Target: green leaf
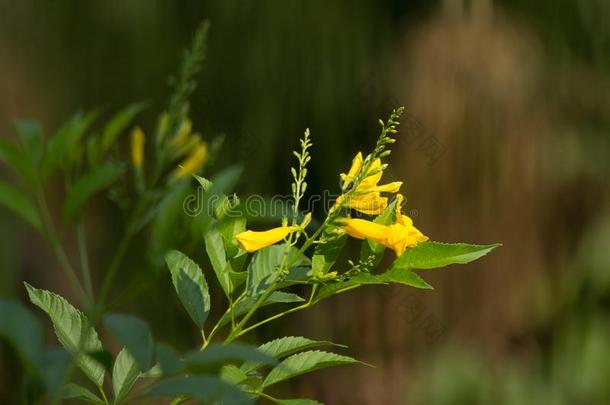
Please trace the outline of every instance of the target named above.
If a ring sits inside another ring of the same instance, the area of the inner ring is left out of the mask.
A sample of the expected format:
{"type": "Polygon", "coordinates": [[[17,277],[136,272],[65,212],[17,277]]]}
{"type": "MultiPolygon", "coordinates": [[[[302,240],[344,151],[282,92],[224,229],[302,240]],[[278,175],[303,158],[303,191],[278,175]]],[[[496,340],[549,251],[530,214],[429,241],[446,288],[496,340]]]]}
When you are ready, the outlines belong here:
{"type": "Polygon", "coordinates": [[[316,245],[312,259],[312,274],[317,275],[322,275],[328,273],[336,261],[346,242],[346,235],[332,236],[328,235],[325,242],[320,244],[316,245]]]}
{"type": "Polygon", "coordinates": [[[41,126],[38,122],[31,120],[16,120],[15,125],[18,134],[25,149],[29,156],[30,160],[34,166],[37,166],[41,161],[44,150],[44,139],[41,126]]]}
{"type": "Polygon", "coordinates": [[[366,284],[381,284],[392,283],[401,284],[423,289],[433,289],[433,287],[427,283],[417,274],[406,269],[398,268],[391,268],[391,269],[381,274],[362,274],[352,277],[351,281],[361,285],[366,284]]]}
{"type": "MultiPolygon", "coordinates": [[[[371,256],[373,256],[372,265],[373,268],[377,266],[383,257],[383,254],[385,250],[385,246],[368,239],[366,239],[362,244],[360,254],[360,260],[365,261],[371,256]]],[[[396,205],[397,201],[396,199],[390,203],[382,213],[373,220],[373,222],[382,225],[389,225],[396,222],[396,205]]]]}
{"type": "Polygon", "coordinates": [[[333,366],[349,364],[363,364],[360,362],[350,357],[322,351],[308,351],[295,354],[285,359],[268,374],[263,383],[263,388],[300,375],[320,369],[333,366]]]}
{"type": "Polygon", "coordinates": [[[36,184],[37,178],[36,172],[34,167],[30,160],[24,155],[23,151],[11,142],[7,140],[0,138],[0,159],[24,177],[30,184],[36,184]]]}
{"type": "Polygon", "coordinates": [[[249,379],[246,373],[236,366],[231,364],[227,364],[221,368],[219,375],[221,379],[229,383],[236,385],[240,384],[243,380],[249,379]]]}
{"type": "Polygon", "coordinates": [[[477,245],[461,243],[453,243],[425,242],[406,250],[403,255],[396,259],[390,268],[413,269],[429,269],[443,267],[452,264],[465,264],[473,261],[485,255],[500,245],[499,244],[481,245],[477,245]]]}
{"type": "Polygon", "coordinates": [[[113,369],[112,377],[113,391],[115,396],[114,401],[115,404],[119,403],[125,398],[140,375],[141,371],[138,365],[134,359],[124,347],[118,354],[115,361],[113,369]]]}
{"type": "Polygon", "coordinates": [[[191,191],[191,184],[185,182],[179,182],[164,194],[158,205],[152,221],[150,233],[150,247],[149,252],[155,264],[161,265],[164,261],[164,256],[176,242],[179,236],[175,231],[177,224],[180,224],[181,219],[186,217],[183,207],[183,203],[191,191]]]}
{"type": "Polygon", "coordinates": [[[276,399],[275,402],[280,405],[324,405],[323,403],[310,399],[276,399]]]}
{"type": "Polygon", "coordinates": [[[152,335],[149,327],[147,323],[141,319],[134,316],[121,314],[109,314],[104,319],[104,325],[130,353],[138,364],[141,371],[146,371],[152,367],[152,361],[154,349],[154,344],[152,335]]]}
{"type": "Polygon", "coordinates": [[[36,359],[37,369],[49,395],[54,395],[59,390],[66,379],[69,371],[72,357],[68,352],[62,349],[57,349],[44,352],[36,359]]]}
{"type": "Polygon", "coordinates": [[[162,375],[172,375],[176,373],[182,369],[182,362],[177,352],[170,346],[163,344],[157,344],[156,351],[156,357],[162,371],[162,375]]]}
{"type": "MultiPolygon", "coordinates": [[[[265,299],[261,305],[261,307],[278,303],[291,303],[304,302],[305,300],[301,297],[293,293],[288,293],[281,291],[274,291],[265,299]]],[[[252,306],[256,303],[260,295],[254,296],[247,297],[240,301],[235,307],[233,311],[233,316],[236,318],[247,313],[252,306]]],[[[225,313],[219,322],[219,326],[223,326],[231,320],[231,316],[225,313]]]]}
{"type": "Polygon", "coordinates": [[[101,140],[102,153],[106,152],[115,142],[121,132],[125,130],[130,124],[138,113],[144,109],[146,103],[133,103],[123,108],[111,118],[105,127],[102,134],[102,142],[101,140]]]}
{"type": "Polygon", "coordinates": [[[63,207],[62,216],[64,221],[70,220],[75,218],[88,200],[96,193],[107,187],[120,177],[124,171],[124,166],[113,163],[109,163],[94,169],[86,174],[77,181],[69,192],[63,207]]]}
{"type": "Polygon", "coordinates": [[[260,363],[264,365],[277,365],[277,360],[254,347],[241,344],[234,343],[225,345],[221,344],[212,344],[201,351],[194,352],[188,355],[183,359],[183,363],[188,371],[197,373],[214,371],[219,369],[226,361],[233,361],[244,362],[248,361],[260,363]]]}
{"type": "Polygon", "coordinates": [[[173,250],[166,255],[166,262],[170,270],[173,284],[180,300],[187,311],[199,329],[203,329],[203,326],[209,314],[211,304],[208,286],[202,271],[198,265],[181,252],[173,250]]]}
{"type": "MultiPolygon", "coordinates": [[[[260,351],[274,358],[279,359],[301,351],[323,346],[336,345],[329,341],[318,341],[303,337],[288,336],[276,339],[259,346],[260,351]]],[[[249,373],[257,369],[263,365],[255,362],[248,362],[241,365],[241,370],[247,373],[249,373]]]]}
{"type": "Polygon", "coordinates": [[[200,401],[205,401],[205,403],[220,403],[224,405],[240,405],[253,403],[253,399],[244,392],[235,386],[224,381],[215,376],[209,375],[199,375],[195,376],[187,376],[165,381],[161,383],[150,391],[150,396],[165,397],[174,397],[182,395],[200,401]]]}
{"type": "MultiPolygon", "coordinates": [[[[326,284],[319,290],[314,299],[314,302],[317,303],[325,299],[337,294],[359,287],[361,284],[352,280],[347,279],[349,280],[336,282],[326,284]]],[[[378,282],[378,284],[386,284],[383,282],[378,282]]]]}
{"type": "Polygon", "coordinates": [[[54,172],[58,167],[66,167],[70,162],[69,158],[71,153],[78,149],[78,144],[81,138],[97,116],[97,112],[90,112],[84,116],[80,113],[76,114],[72,119],[62,126],[49,140],[47,146],[47,150],[42,162],[42,176],[44,180],[54,172]]]}
{"type": "Polygon", "coordinates": [[[227,261],[222,238],[216,226],[208,226],[203,233],[205,243],[206,251],[218,280],[226,296],[229,297],[233,290],[233,284],[230,275],[232,270],[230,265],[227,261]]]}
{"type": "Polygon", "coordinates": [[[34,364],[34,359],[42,352],[43,342],[43,329],[37,318],[24,306],[20,302],[13,300],[0,299],[0,336],[6,339],[15,349],[22,359],[30,365],[34,364]]]}
{"type": "Polygon", "coordinates": [[[76,356],[75,361],[77,365],[91,381],[99,387],[103,385],[105,369],[99,364],[84,353],[102,351],[102,344],[95,330],[90,326],[87,318],[82,312],[75,308],[62,297],[58,295],[45,290],[37,289],[25,282],[26,288],[31,302],[47,313],[53,324],[56,336],[65,349],[76,356]]]}
{"type": "Polygon", "coordinates": [[[42,222],[38,212],[35,206],[20,190],[9,184],[2,181],[0,181],[0,204],[5,206],[14,212],[40,232],[42,231],[42,222]]]}
{"type": "Polygon", "coordinates": [[[97,404],[105,404],[105,402],[96,395],[86,388],[73,383],[69,383],[62,387],[61,395],[62,399],[79,399],[84,401],[88,403],[97,404]]]}
{"type": "Polygon", "coordinates": [[[301,266],[309,263],[309,259],[300,253],[298,249],[293,246],[289,246],[284,243],[279,245],[273,245],[256,252],[248,267],[247,291],[248,295],[253,296],[258,295],[277,279],[278,272],[277,271],[281,264],[285,255],[285,264],[293,262],[291,267],[301,266]],[[299,256],[296,260],[294,259],[298,254],[299,256]]]}
{"type": "Polygon", "coordinates": [[[236,185],[241,175],[243,169],[240,165],[235,165],[224,170],[215,176],[211,182],[204,178],[199,176],[194,176],[196,180],[200,183],[204,191],[201,201],[197,201],[198,205],[197,209],[201,209],[197,216],[197,220],[200,225],[200,229],[204,231],[208,228],[214,218],[218,204],[226,199],[226,193],[230,192],[236,185]]]}

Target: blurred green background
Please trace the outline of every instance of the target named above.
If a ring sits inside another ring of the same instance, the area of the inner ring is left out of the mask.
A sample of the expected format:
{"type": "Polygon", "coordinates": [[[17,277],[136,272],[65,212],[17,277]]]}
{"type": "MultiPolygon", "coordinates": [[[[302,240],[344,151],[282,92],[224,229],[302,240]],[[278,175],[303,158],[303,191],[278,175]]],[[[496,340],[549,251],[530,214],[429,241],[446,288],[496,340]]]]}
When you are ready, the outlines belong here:
{"type": "MultiPolygon", "coordinates": [[[[405,180],[407,208],[418,227],[435,240],[481,243],[504,242],[504,246],[474,265],[424,275],[437,288],[432,292],[381,286],[354,291],[266,329],[260,339],[282,333],[335,340],[350,345],[350,353],[376,366],[321,372],[282,388],[296,396],[313,396],[330,404],[377,403],[448,404],[609,403],[610,395],[610,171],[610,3],[603,0],[571,0],[317,1],[60,1],[0,1],[0,136],[14,139],[13,119],[24,117],[38,119],[49,134],[76,110],[98,108],[115,110],[134,100],[151,102],[139,121],[151,128],[158,113],[167,107],[167,77],[177,70],[181,53],[202,18],[211,20],[207,59],[191,104],[194,125],[207,139],[224,132],[226,139],[215,169],[240,161],[246,169],[238,188],[239,195],[288,193],[293,149],[306,126],[311,129],[314,145],[309,191],[336,190],[339,172],[345,171],[356,151],[369,149],[378,135],[377,118],[385,118],[393,106],[404,105],[407,112],[390,163],[388,178],[405,180]]],[[[47,244],[10,212],[0,209],[0,295],[25,298],[22,280],[71,296],[47,244]]],[[[160,338],[187,349],[199,339],[172,293],[165,269],[126,267],[121,280],[140,280],[147,288],[120,309],[145,317],[160,338]]],[[[86,220],[95,273],[96,264],[113,245],[114,211],[103,203],[91,205],[86,220]]],[[[0,348],[0,403],[11,403],[16,358],[4,344],[0,348]]],[[[129,264],[147,267],[137,244],[130,252],[129,264]]],[[[75,253],[71,235],[66,236],[68,251],[75,253]]],[[[2,165],[0,175],[10,179],[11,173],[2,165]]]]}

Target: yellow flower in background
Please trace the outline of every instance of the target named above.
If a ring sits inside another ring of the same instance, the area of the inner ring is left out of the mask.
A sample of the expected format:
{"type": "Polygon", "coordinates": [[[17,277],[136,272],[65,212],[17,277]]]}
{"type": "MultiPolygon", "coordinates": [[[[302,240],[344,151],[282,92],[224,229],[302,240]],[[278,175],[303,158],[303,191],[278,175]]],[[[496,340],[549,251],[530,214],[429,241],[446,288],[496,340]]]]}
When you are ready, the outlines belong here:
{"type": "Polygon", "coordinates": [[[144,159],[144,153],[145,135],[143,131],[139,127],[135,127],[131,133],[131,155],[132,163],[135,167],[139,169],[142,167],[144,159]]]}
{"type": "Polygon", "coordinates": [[[173,176],[174,179],[179,179],[194,173],[198,172],[205,163],[207,159],[207,144],[204,142],[200,142],[179,166],[175,170],[173,176]]]}
{"type": "Polygon", "coordinates": [[[235,237],[242,249],[249,253],[253,252],[274,244],[282,240],[291,233],[299,229],[297,226],[281,226],[265,231],[260,231],[260,232],[248,230],[244,232],[238,233],[235,237]]]}
{"type": "Polygon", "coordinates": [[[394,250],[397,256],[401,256],[408,247],[412,247],[429,239],[420,231],[414,227],[412,220],[401,212],[401,205],[404,198],[401,194],[398,194],[396,204],[396,223],[388,226],[361,219],[346,219],[342,221],[345,232],[351,236],[360,239],[369,239],[374,241],[394,250]]]}
{"type": "MultiPolygon", "coordinates": [[[[379,215],[387,206],[388,198],[380,196],[382,192],[395,193],[399,191],[403,182],[394,182],[382,185],[378,185],[383,173],[380,159],[375,159],[371,164],[367,171],[368,175],[364,178],[352,193],[347,202],[347,206],[367,215],[379,215]]],[[[363,160],[362,153],[360,152],[354,157],[351,167],[347,174],[341,174],[340,176],[345,185],[350,185],[360,173],[363,166],[363,160]]],[[[337,200],[335,205],[340,205],[346,199],[346,194],[342,194],[337,200]]]]}

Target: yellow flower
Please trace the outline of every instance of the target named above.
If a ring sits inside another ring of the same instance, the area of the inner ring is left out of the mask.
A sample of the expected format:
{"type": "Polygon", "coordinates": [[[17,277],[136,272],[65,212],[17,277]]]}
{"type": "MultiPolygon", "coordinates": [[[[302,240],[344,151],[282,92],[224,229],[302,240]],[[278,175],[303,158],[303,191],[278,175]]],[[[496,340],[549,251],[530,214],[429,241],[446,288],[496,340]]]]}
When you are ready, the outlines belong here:
{"type": "Polygon", "coordinates": [[[297,226],[281,226],[265,231],[258,232],[249,230],[240,233],[235,236],[235,238],[238,242],[241,248],[247,252],[251,253],[279,242],[291,233],[299,229],[297,226]]]}
{"type": "Polygon", "coordinates": [[[190,175],[190,174],[198,172],[205,163],[207,159],[207,145],[205,142],[201,142],[179,166],[179,167],[174,170],[173,178],[178,179],[190,175]]]}
{"type": "Polygon", "coordinates": [[[139,127],[135,127],[131,133],[131,154],[132,162],[135,167],[139,169],[142,167],[144,159],[144,154],[145,134],[139,127]]]}
{"type": "Polygon", "coordinates": [[[429,239],[414,226],[412,220],[406,215],[402,214],[400,206],[404,198],[401,194],[397,195],[396,210],[396,223],[387,226],[361,219],[347,219],[343,220],[343,229],[351,236],[360,239],[369,239],[394,250],[397,256],[401,256],[404,252],[406,248],[414,246],[429,239]]]}
{"type": "MultiPolygon", "coordinates": [[[[371,164],[367,172],[368,175],[360,182],[349,198],[346,205],[351,208],[368,215],[379,215],[387,206],[388,198],[380,196],[382,192],[395,193],[399,191],[403,182],[394,182],[383,185],[378,185],[384,172],[381,169],[381,159],[375,159],[371,164]]],[[[345,186],[350,185],[360,173],[363,166],[363,162],[362,153],[360,152],[354,157],[351,167],[347,174],[341,174],[340,176],[345,186]]],[[[337,200],[335,205],[339,205],[346,199],[346,194],[342,194],[337,200]]]]}

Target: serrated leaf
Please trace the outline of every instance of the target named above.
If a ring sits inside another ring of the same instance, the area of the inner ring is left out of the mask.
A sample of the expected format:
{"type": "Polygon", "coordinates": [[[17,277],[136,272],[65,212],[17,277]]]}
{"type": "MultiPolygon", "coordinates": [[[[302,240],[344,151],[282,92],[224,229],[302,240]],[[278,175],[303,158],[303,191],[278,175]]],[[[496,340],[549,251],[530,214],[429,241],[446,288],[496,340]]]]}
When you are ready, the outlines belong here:
{"type": "Polygon", "coordinates": [[[187,376],[165,381],[161,383],[150,391],[150,396],[163,397],[174,397],[182,395],[200,401],[204,401],[207,403],[221,403],[224,405],[241,405],[253,403],[253,399],[244,392],[235,386],[224,381],[215,376],[209,375],[199,375],[195,376],[187,376]]]}
{"type": "Polygon", "coordinates": [[[15,349],[22,359],[30,365],[34,364],[34,359],[41,353],[43,345],[43,330],[39,321],[24,305],[17,301],[11,300],[0,299],[0,336],[6,339],[15,349]]]}
{"type": "Polygon", "coordinates": [[[381,274],[362,274],[352,277],[350,281],[355,282],[361,285],[366,284],[380,284],[393,283],[406,285],[422,289],[433,289],[433,287],[427,283],[417,274],[406,269],[398,268],[391,268],[391,269],[381,274]]]}
{"type": "Polygon", "coordinates": [[[115,361],[112,374],[112,380],[114,396],[114,404],[120,403],[127,395],[135,382],[141,374],[140,368],[134,359],[124,347],[118,354],[115,361]]]}
{"type": "Polygon", "coordinates": [[[153,336],[147,323],[141,319],[134,316],[121,314],[109,314],[104,319],[104,325],[130,353],[138,364],[141,371],[148,371],[152,366],[152,362],[154,347],[153,336]]]}
{"type": "Polygon", "coordinates": [[[44,149],[44,142],[42,129],[39,123],[36,121],[25,119],[15,121],[15,127],[23,145],[33,165],[36,166],[40,163],[44,149]]]}
{"type": "Polygon", "coordinates": [[[322,351],[308,351],[295,354],[285,359],[268,374],[263,383],[263,388],[300,375],[320,369],[334,366],[350,364],[363,364],[360,362],[350,357],[322,351]]]}
{"type": "Polygon", "coordinates": [[[230,264],[226,259],[226,254],[222,238],[216,226],[208,226],[203,233],[205,243],[206,251],[211,263],[219,283],[224,291],[226,296],[229,297],[233,290],[233,284],[230,275],[232,270],[230,264]]]}
{"type": "MultiPolygon", "coordinates": [[[[291,303],[304,302],[304,299],[296,294],[292,293],[288,293],[281,291],[274,291],[265,299],[261,305],[261,307],[267,306],[272,304],[285,303],[291,303]]],[[[235,318],[236,318],[247,313],[250,308],[255,304],[260,296],[251,296],[243,299],[234,307],[233,314],[235,318]]],[[[222,327],[231,320],[231,316],[225,313],[219,321],[219,326],[222,327]]]]}
{"type": "Polygon", "coordinates": [[[286,264],[292,262],[292,267],[298,267],[309,263],[309,259],[300,253],[296,247],[283,244],[270,246],[258,251],[254,256],[248,267],[248,276],[246,288],[248,295],[253,296],[258,295],[277,279],[278,270],[284,259],[286,264]],[[298,258],[294,259],[298,254],[298,258]]]}
{"type": "Polygon", "coordinates": [[[312,257],[312,274],[316,275],[320,275],[328,273],[336,261],[346,242],[346,235],[342,235],[330,237],[330,234],[325,243],[318,244],[314,250],[314,253],[312,257]]]}
{"type": "Polygon", "coordinates": [[[36,172],[34,167],[30,160],[26,156],[23,151],[11,142],[7,140],[0,138],[0,160],[4,161],[8,165],[26,179],[31,184],[36,184],[36,172]]]}
{"type": "Polygon", "coordinates": [[[87,318],[82,312],[75,308],[62,297],[58,295],[45,290],[37,289],[25,282],[26,288],[31,302],[47,313],[53,324],[56,336],[65,349],[76,356],[75,361],[77,365],[91,381],[99,387],[103,386],[104,374],[104,368],[84,353],[102,351],[102,344],[95,330],[90,326],[87,318]]]}
{"type": "Polygon", "coordinates": [[[5,182],[0,181],[0,205],[3,205],[14,212],[40,232],[42,231],[42,222],[39,214],[33,202],[23,194],[20,190],[5,182]]]}
{"type": "Polygon", "coordinates": [[[75,218],[87,201],[96,193],[109,186],[123,174],[125,168],[121,165],[112,163],[107,163],[105,165],[95,168],[77,181],[69,192],[63,207],[62,216],[63,220],[66,221],[75,218]]]}
{"type": "Polygon", "coordinates": [[[423,242],[412,248],[407,249],[400,258],[397,258],[390,268],[415,269],[429,269],[443,267],[452,264],[465,264],[473,261],[485,255],[500,245],[498,244],[480,245],[457,243],[423,242]]]}
{"type": "Polygon", "coordinates": [[[170,270],[173,284],[180,300],[191,317],[200,330],[203,326],[209,314],[211,304],[208,286],[202,271],[198,265],[185,255],[178,251],[171,251],[166,256],[166,262],[170,270]]]}
{"type": "Polygon", "coordinates": [[[203,350],[191,353],[183,359],[183,363],[188,371],[196,373],[216,371],[227,361],[232,361],[243,362],[250,361],[264,364],[265,365],[277,365],[277,360],[270,356],[260,351],[255,347],[234,343],[225,345],[221,344],[211,344],[203,350]]]}
{"type": "MultiPolygon", "coordinates": [[[[279,359],[301,351],[323,346],[334,345],[334,343],[329,341],[318,341],[303,337],[288,336],[276,339],[259,346],[260,351],[274,358],[279,359]]],[[[262,364],[254,362],[247,362],[240,367],[242,371],[249,373],[262,366],[262,364]]]]}
{"type": "Polygon", "coordinates": [[[61,395],[62,399],[79,399],[85,402],[93,404],[105,404],[105,402],[96,395],[86,388],[73,383],[69,383],[62,387],[61,395]]]}
{"type": "Polygon", "coordinates": [[[227,382],[232,384],[237,385],[248,378],[245,372],[240,369],[240,368],[236,366],[231,364],[227,364],[220,369],[219,375],[221,379],[227,382]]]}
{"type": "Polygon", "coordinates": [[[128,127],[138,113],[144,109],[145,105],[144,103],[134,103],[125,107],[115,114],[109,121],[105,127],[102,134],[102,142],[101,140],[102,154],[106,151],[113,145],[120,134],[123,131],[128,127]]]}

